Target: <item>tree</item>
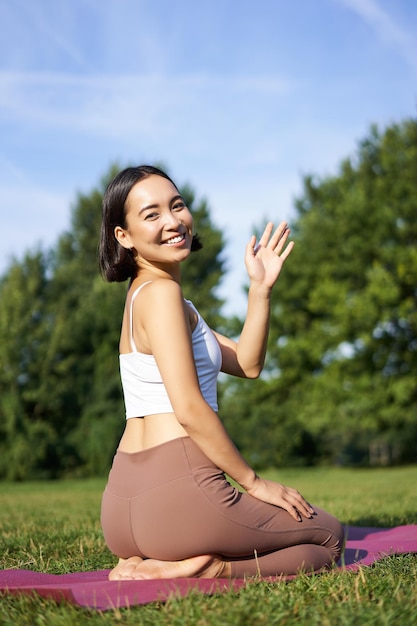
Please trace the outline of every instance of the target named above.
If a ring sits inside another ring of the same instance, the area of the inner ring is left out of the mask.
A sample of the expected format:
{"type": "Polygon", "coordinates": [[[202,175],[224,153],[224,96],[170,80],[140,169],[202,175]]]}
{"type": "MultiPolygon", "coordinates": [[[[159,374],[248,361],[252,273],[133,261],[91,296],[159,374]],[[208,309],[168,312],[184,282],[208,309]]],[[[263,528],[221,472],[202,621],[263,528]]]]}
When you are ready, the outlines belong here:
{"type": "Polygon", "coordinates": [[[48,420],[48,408],[44,401],[42,389],[43,383],[45,356],[48,334],[48,320],[45,307],[47,284],[46,272],[47,260],[41,250],[33,253],[27,253],[21,263],[14,261],[11,266],[8,275],[1,280],[0,288],[0,475],[12,480],[24,478],[31,475],[35,468],[40,471],[44,470],[50,446],[55,442],[56,434],[53,427],[48,420]]]}
{"type": "Polygon", "coordinates": [[[334,462],[367,462],[369,450],[375,463],[375,448],[385,451],[380,462],[415,461],[417,457],[417,387],[416,382],[417,358],[417,223],[415,218],[417,202],[417,120],[409,120],[391,126],[381,133],[375,126],[360,145],[355,157],[342,162],[338,175],[321,180],[310,176],[304,179],[304,194],[296,203],[297,214],[292,229],[296,245],[283,273],[273,302],[272,329],[269,346],[269,371],[275,373],[274,384],[281,414],[297,423],[301,420],[315,439],[319,457],[334,462]]]}

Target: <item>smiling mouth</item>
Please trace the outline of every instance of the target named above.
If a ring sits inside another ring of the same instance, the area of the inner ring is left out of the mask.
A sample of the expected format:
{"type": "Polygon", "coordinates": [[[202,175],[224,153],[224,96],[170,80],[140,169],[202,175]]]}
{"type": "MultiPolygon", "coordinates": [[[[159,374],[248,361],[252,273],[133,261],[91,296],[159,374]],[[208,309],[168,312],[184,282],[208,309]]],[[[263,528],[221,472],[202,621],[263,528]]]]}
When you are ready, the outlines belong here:
{"type": "Polygon", "coordinates": [[[185,240],[185,234],[182,235],[179,235],[168,240],[164,242],[163,241],[164,245],[172,245],[180,243],[185,240]]]}

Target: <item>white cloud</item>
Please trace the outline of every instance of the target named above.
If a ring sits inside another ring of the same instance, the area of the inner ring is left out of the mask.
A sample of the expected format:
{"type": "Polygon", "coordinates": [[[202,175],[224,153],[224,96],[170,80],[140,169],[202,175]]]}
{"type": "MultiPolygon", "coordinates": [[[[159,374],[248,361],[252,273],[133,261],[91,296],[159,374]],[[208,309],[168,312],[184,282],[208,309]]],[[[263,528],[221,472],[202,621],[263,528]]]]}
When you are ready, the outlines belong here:
{"type": "Polygon", "coordinates": [[[70,36],[79,28],[71,3],[66,0],[44,0],[40,2],[36,0],[13,0],[10,7],[4,8],[5,22],[7,29],[2,32],[2,56],[9,61],[13,59],[31,64],[38,58],[48,58],[53,65],[59,59],[70,64],[79,69],[87,69],[87,64],[75,37],[70,36]]]}
{"type": "MultiPolygon", "coordinates": [[[[112,137],[119,137],[121,132],[135,131],[148,135],[157,130],[159,134],[170,129],[175,112],[186,111],[188,119],[199,116],[205,100],[210,99],[213,112],[219,111],[225,101],[231,102],[239,97],[285,96],[293,87],[289,81],[272,76],[242,76],[226,77],[204,74],[194,74],[176,77],[129,75],[82,76],[65,74],[0,72],[0,107],[3,119],[20,120],[39,123],[47,127],[60,127],[112,137]]],[[[178,125],[178,114],[175,118],[178,125]]]]}
{"type": "MultiPolygon", "coordinates": [[[[30,20],[35,26],[40,34],[41,38],[45,36],[49,39],[55,49],[59,49],[72,61],[81,68],[85,69],[87,65],[83,56],[80,52],[79,48],[63,35],[62,31],[57,29],[55,24],[49,22],[45,16],[45,12],[36,11],[36,2],[25,3],[25,11],[28,12],[30,20]]],[[[67,10],[64,15],[62,11],[69,5],[61,2],[59,8],[62,20],[68,19],[67,10]]]]}
{"type": "Polygon", "coordinates": [[[359,15],[362,19],[366,21],[382,40],[387,44],[396,48],[410,66],[415,70],[417,69],[417,47],[416,30],[412,35],[407,31],[405,27],[399,25],[394,17],[388,12],[375,0],[335,0],[340,4],[342,4],[359,15]]]}

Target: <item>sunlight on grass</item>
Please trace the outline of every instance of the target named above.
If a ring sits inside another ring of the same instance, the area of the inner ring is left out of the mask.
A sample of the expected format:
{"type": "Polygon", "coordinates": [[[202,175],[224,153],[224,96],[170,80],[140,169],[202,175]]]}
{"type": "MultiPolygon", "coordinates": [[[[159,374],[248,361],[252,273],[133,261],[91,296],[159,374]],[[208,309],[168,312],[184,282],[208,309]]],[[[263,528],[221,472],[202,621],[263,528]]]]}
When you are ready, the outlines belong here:
{"type": "MultiPolygon", "coordinates": [[[[404,555],[384,559],[373,566],[354,572],[333,571],[327,574],[300,577],[290,582],[252,582],[239,592],[210,597],[194,593],[186,598],[127,609],[99,613],[64,603],[59,605],[37,597],[2,597],[0,604],[0,623],[6,626],[56,624],[62,626],[106,624],[221,626],[246,625],[250,626],[291,625],[327,626],[355,624],[366,625],[417,624],[417,555],[404,555]]],[[[105,483],[105,479],[92,479],[0,485],[1,568],[24,568],[43,572],[58,573],[109,568],[114,564],[114,558],[105,547],[99,521],[101,493],[105,483]]],[[[346,524],[384,527],[393,525],[417,523],[417,502],[415,491],[417,480],[417,466],[387,469],[320,468],[268,470],[263,475],[297,488],[315,505],[327,509],[346,524]]]]}
{"type": "Polygon", "coordinates": [[[417,523],[417,500],[415,486],[417,482],[417,467],[409,467],[373,469],[321,468],[278,470],[269,470],[262,474],[267,477],[297,488],[310,502],[331,512],[345,524],[382,527],[411,523],[417,523]]]}

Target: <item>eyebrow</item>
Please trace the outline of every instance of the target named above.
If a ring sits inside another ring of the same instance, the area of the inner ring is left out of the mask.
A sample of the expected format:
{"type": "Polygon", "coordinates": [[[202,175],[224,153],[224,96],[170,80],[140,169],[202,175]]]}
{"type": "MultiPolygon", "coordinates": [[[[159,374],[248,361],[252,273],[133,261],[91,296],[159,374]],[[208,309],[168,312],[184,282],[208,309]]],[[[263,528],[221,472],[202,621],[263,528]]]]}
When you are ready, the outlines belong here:
{"type": "MultiPolygon", "coordinates": [[[[160,205],[157,203],[153,203],[155,204],[151,204],[144,207],[139,211],[139,215],[148,210],[153,210],[151,209],[159,208],[160,205]]],[[[175,196],[169,201],[170,206],[179,199],[184,200],[180,194],[179,194],[175,196]]]]}

